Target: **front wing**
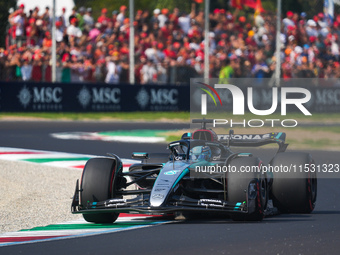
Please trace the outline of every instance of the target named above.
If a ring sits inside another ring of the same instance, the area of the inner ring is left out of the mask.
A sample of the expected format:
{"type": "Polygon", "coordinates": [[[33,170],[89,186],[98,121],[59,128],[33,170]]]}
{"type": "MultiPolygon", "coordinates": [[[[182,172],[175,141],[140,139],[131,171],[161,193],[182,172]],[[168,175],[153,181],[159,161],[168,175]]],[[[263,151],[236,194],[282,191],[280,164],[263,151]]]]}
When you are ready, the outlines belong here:
{"type": "Polygon", "coordinates": [[[211,212],[231,214],[239,213],[244,214],[254,213],[255,208],[256,199],[249,199],[247,195],[246,201],[241,201],[234,204],[224,200],[214,199],[193,199],[182,195],[180,196],[173,196],[164,206],[151,207],[149,204],[150,195],[142,193],[138,197],[131,199],[109,199],[104,201],[88,203],[87,205],[79,205],[79,194],[77,190],[73,199],[71,210],[73,214],[112,213],[112,212],[121,213],[134,213],[157,214],[166,214],[178,212],[211,212]]]}

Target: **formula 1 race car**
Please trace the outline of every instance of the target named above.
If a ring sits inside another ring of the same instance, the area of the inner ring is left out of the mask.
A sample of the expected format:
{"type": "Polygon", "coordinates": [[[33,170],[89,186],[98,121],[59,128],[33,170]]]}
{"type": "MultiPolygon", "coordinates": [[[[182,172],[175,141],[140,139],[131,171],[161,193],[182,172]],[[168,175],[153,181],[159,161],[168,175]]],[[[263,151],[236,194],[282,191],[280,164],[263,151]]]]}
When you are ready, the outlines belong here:
{"type": "Polygon", "coordinates": [[[314,162],[310,154],[301,152],[286,152],[285,133],[271,133],[260,135],[234,135],[232,129],[228,134],[218,135],[212,130],[206,128],[206,124],[213,121],[206,119],[199,119],[192,122],[202,124],[202,128],[192,133],[185,133],[179,141],[175,141],[168,144],[169,153],[163,158],[154,158],[146,152],[132,154],[132,158],[141,160],[130,166],[128,171],[124,171],[121,159],[116,154],[111,154],[107,157],[90,158],[83,169],[81,181],[77,180],[75,192],[72,203],[71,210],[74,214],[81,213],[86,221],[98,223],[113,223],[121,213],[136,213],[192,216],[217,214],[227,216],[237,221],[260,221],[267,215],[278,213],[311,213],[315,206],[317,191],[317,182],[316,173],[311,169],[314,162]],[[244,147],[255,147],[272,143],[278,144],[279,148],[274,157],[266,164],[259,158],[249,153],[236,153],[231,150],[231,146],[244,147]]]}

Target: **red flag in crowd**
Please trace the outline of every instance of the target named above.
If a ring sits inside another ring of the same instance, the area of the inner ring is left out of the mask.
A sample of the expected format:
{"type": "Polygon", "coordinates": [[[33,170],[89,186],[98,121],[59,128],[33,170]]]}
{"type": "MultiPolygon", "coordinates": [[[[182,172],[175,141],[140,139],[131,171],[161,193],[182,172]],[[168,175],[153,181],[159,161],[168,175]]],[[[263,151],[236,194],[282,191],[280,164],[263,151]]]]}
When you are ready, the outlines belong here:
{"type": "Polygon", "coordinates": [[[260,12],[264,12],[264,9],[263,9],[261,0],[231,0],[231,6],[238,9],[243,9],[242,6],[242,5],[255,9],[255,11],[260,12]]]}
{"type": "Polygon", "coordinates": [[[241,10],[242,8],[242,0],[231,0],[231,6],[233,7],[241,10]]]}
{"type": "Polygon", "coordinates": [[[264,9],[263,9],[261,0],[244,0],[244,4],[243,2],[244,5],[254,9],[257,11],[262,12],[264,12],[264,9]]]}

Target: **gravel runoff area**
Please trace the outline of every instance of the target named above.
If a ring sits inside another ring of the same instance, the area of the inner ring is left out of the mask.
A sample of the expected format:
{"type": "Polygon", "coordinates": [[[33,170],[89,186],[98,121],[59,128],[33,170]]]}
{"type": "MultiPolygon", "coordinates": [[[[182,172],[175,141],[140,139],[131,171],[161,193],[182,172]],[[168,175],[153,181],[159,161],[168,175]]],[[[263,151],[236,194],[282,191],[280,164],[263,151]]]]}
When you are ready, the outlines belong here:
{"type": "Polygon", "coordinates": [[[70,211],[71,204],[76,182],[81,176],[81,170],[68,168],[54,167],[33,163],[8,161],[0,160],[0,233],[14,231],[63,222],[78,219],[82,217],[81,215],[73,215],[70,211]]]}

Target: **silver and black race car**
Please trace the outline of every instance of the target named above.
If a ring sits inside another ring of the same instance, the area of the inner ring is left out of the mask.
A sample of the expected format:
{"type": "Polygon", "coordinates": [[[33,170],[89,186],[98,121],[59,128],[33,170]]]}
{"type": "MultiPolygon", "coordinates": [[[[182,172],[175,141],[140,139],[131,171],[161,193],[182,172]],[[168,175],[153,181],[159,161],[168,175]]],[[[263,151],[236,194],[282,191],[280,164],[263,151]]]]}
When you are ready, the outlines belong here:
{"type": "Polygon", "coordinates": [[[77,214],[81,213],[86,221],[98,223],[113,223],[121,213],[134,213],[174,215],[181,215],[188,217],[202,215],[224,215],[238,221],[260,221],[267,215],[279,213],[311,213],[315,206],[317,191],[317,182],[316,173],[312,170],[314,162],[310,154],[301,152],[286,152],[285,133],[271,133],[260,135],[234,135],[232,129],[228,134],[218,135],[212,130],[206,128],[206,124],[213,120],[192,120],[197,123],[202,123],[202,128],[192,133],[185,133],[179,141],[175,141],[168,144],[169,153],[161,158],[159,154],[154,156],[145,152],[133,153],[131,157],[141,161],[130,166],[128,171],[124,171],[121,159],[115,153],[105,157],[90,158],[84,167],[81,180],[77,182],[71,208],[72,213],[77,214]],[[231,150],[232,146],[243,147],[255,147],[275,143],[280,146],[274,157],[267,163],[250,153],[240,152],[236,153],[231,150]]]}

